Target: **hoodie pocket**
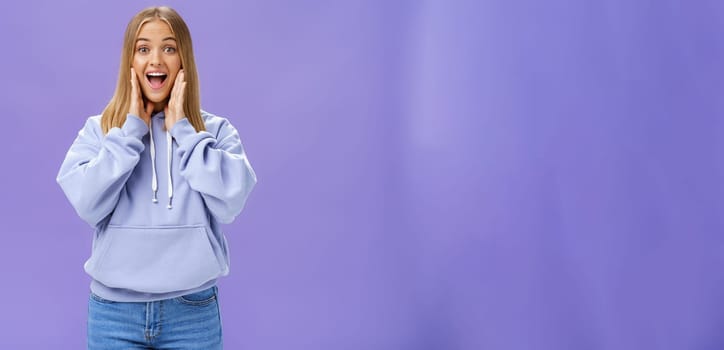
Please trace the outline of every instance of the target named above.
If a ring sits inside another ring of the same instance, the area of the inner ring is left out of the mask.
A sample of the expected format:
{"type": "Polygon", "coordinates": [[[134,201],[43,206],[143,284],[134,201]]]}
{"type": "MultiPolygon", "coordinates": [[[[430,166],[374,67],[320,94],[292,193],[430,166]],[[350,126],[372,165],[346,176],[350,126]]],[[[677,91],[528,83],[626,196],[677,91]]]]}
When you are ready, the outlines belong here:
{"type": "Polygon", "coordinates": [[[139,227],[115,226],[109,225],[105,231],[99,234],[99,242],[95,245],[90,259],[86,262],[85,269],[94,279],[109,287],[129,289],[136,291],[151,293],[164,293],[195,288],[210,280],[220,276],[224,272],[213,249],[205,226],[139,227]]]}

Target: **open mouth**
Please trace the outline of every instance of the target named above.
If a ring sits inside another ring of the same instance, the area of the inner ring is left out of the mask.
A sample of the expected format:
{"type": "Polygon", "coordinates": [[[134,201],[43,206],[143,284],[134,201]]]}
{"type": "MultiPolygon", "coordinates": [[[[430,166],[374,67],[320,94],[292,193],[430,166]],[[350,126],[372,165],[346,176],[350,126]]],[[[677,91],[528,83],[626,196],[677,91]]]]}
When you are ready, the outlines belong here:
{"type": "Polygon", "coordinates": [[[146,77],[152,89],[159,89],[163,86],[165,81],[167,77],[167,73],[157,72],[146,73],[146,77]]]}

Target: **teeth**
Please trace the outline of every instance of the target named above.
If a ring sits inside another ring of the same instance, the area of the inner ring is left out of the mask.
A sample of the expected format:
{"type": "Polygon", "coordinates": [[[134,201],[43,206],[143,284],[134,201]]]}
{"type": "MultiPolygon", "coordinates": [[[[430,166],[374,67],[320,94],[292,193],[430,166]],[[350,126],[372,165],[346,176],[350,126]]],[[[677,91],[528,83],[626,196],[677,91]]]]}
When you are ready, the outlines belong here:
{"type": "Polygon", "coordinates": [[[166,76],[166,74],[165,73],[155,72],[153,73],[149,73],[146,75],[151,76],[166,76]]]}

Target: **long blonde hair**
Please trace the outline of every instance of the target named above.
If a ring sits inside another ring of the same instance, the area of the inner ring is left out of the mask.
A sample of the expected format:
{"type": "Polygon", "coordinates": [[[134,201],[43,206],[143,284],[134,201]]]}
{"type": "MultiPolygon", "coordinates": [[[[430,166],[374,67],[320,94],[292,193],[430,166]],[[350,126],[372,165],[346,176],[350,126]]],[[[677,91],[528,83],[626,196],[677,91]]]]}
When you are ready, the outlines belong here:
{"type": "Polygon", "coordinates": [[[133,17],[126,28],[124,39],[117,85],[113,96],[102,113],[101,126],[104,134],[114,127],[120,127],[124,124],[130,107],[132,86],[129,78],[135,47],[135,42],[142,25],[155,19],[160,19],[167,23],[175,35],[182,66],[184,70],[186,85],[183,109],[184,113],[197,132],[205,130],[204,122],[201,116],[200,97],[198,75],[193,53],[191,36],[187,25],[178,13],[170,7],[164,6],[160,7],[151,7],[143,10],[133,17]]]}

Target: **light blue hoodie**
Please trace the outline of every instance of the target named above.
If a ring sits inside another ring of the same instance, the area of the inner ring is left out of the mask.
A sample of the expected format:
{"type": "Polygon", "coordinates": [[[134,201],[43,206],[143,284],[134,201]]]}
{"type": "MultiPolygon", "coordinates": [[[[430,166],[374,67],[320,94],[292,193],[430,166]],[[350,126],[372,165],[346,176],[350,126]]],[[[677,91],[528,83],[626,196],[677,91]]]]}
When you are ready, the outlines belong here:
{"type": "Polygon", "coordinates": [[[215,284],[218,277],[228,274],[229,259],[226,241],[219,223],[230,223],[242,210],[249,194],[256,182],[256,176],[246,156],[236,129],[226,119],[201,111],[207,131],[197,132],[186,118],[179,120],[167,134],[164,127],[164,113],[160,112],[152,117],[150,129],[139,117],[129,114],[121,128],[113,128],[104,136],[100,124],[100,115],[89,118],[68,152],[56,179],[80,217],[95,228],[91,256],[84,265],[86,272],[92,277],[91,290],[100,297],[116,301],[151,301],[174,297],[202,290],[215,284]]]}

